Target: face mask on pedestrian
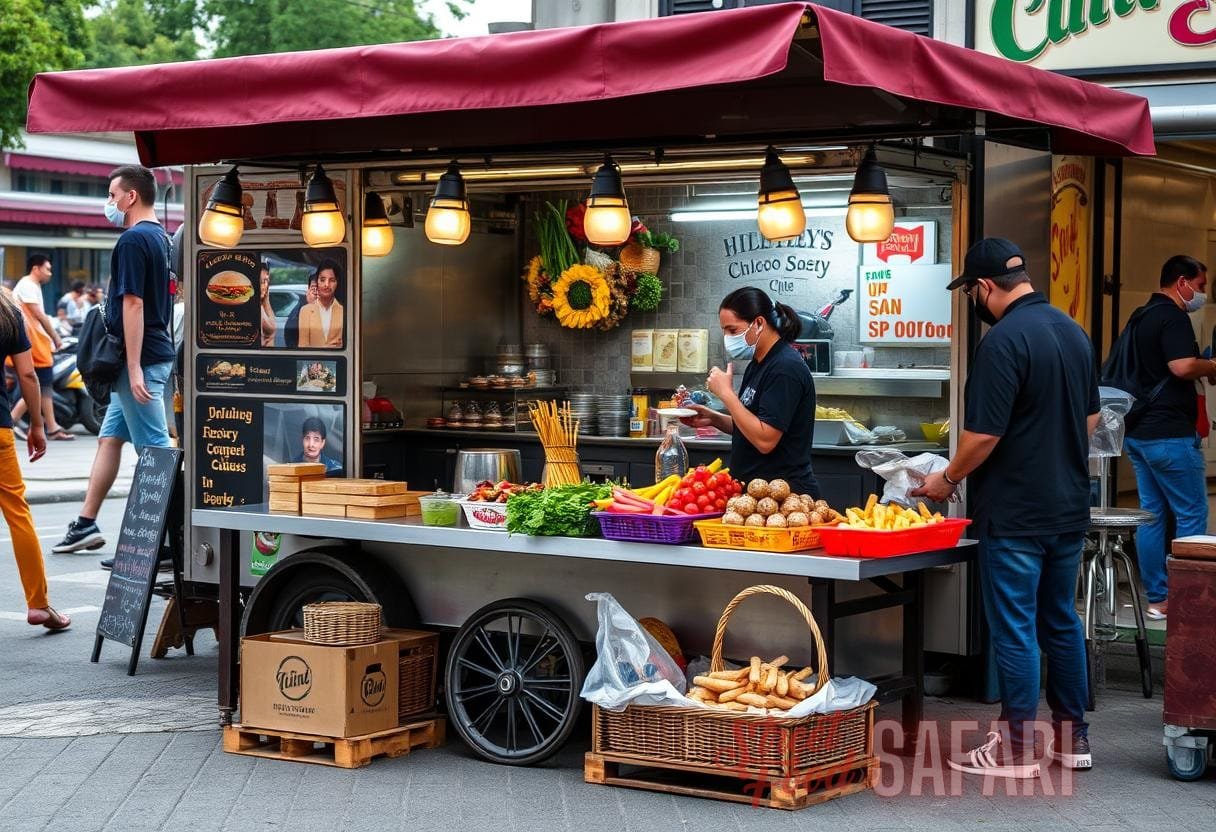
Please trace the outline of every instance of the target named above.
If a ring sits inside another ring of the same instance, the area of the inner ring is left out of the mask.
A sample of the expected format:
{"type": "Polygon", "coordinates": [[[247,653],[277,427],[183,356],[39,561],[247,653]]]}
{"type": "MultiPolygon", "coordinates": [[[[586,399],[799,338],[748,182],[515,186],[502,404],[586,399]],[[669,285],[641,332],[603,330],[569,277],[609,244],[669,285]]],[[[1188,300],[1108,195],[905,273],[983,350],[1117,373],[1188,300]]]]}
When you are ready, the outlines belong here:
{"type": "MultiPolygon", "coordinates": [[[[116,227],[121,228],[125,228],[125,214],[123,210],[119,208],[116,201],[106,201],[104,208],[104,213],[107,220],[116,227]]],[[[120,196],[116,199],[121,200],[125,200],[129,192],[124,192],[120,191],[120,196]]]]}
{"type": "Polygon", "coordinates": [[[1192,289],[1192,296],[1189,300],[1183,297],[1179,288],[1179,297],[1183,302],[1186,313],[1191,313],[1199,311],[1207,303],[1207,297],[1206,293],[1196,291],[1192,289]]]}
{"type": "Polygon", "coordinates": [[[984,323],[990,326],[994,326],[998,321],[997,317],[989,309],[986,301],[981,303],[979,299],[979,292],[981,284],[977,282],[974,286],[973,290],[974,294],[969,293],[972,307],[977,317],[984,323]]]}
{"type": "Polygon", "coordinates": [[[724,334],[724,345],[727,355],[731,358],[737,360],[750,360],[754,355],[756,346],[747,342],[747,333],[751,330],[752,324],[745,331],[735,334],[724,334]]]}

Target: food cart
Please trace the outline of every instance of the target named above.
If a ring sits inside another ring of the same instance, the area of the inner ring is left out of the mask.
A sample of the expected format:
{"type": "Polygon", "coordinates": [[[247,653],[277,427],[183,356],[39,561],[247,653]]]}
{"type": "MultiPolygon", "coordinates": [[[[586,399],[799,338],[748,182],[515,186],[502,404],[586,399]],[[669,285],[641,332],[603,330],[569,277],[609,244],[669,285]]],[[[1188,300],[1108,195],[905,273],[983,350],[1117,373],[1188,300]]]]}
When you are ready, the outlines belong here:
{"type": "MultiPolygon", "coordinates": [[[[881,559],[737,551],[425,527],[416,520],[369,520],[273,513],[266,505],[264,464],[296,461],[292,438],[313,429],[331,463],[348,475],[364,472],[448,487],[450,457],[463,445],[517,443],[539,461],[536,440],[421,428],[442,406],[442,393],[495,341],[521,342],[541,326],[524,311],[518,273],[535,248],[532,218],[542,199],[581,195],[607,152],[619,163],[627,190],[673,222],[676,200],[706,221],[717,253],[685,246],[683,294],[711,271],[794,298],[833,269],[828,248],[846,249],[841,196],[868,148],[891,174],[899,216],[932,214],[940,260],[903,302],[918,309],[899,339],[866,338],[862,318],[879,327],[884,310],[863,306],[849,343],[891,350],[889,369],[818,378],[820,396],[927,399],[957,424],[972,327],[962,302],[939,290],[971,240],[995,228],[985,217],[987,156],[1007,147],[1101,156],[1154,152],[1147,104],[1139,98],[930,40],[811,4],[789,4],[571,29],[39,76],[31,87],[30,131],[134,131],[144,164],[185,164],[187,229],[234,184],[240,241],[220,248],[186,234],[184,282],[191,293],[186,358],[187,585],[218,595],[221,609],[219,707],[226,722],[236,706],[238,636],[297,624],[302,604],[319,599],[374,600],[391,625],[455,629],[442,678],[456,731],[485,759],[521,765],[543,761],[569,737],[579,712],[583,649],[595,632],[589,591],[610,591],[637,615],[657,615],[678,631],[687,648],[705,651],[721,604],[757,577],[809,598],[836,667],[877,678],[881,701],[903,700],[905,729],[913,732],[921,714],[926,618],[962,604],[949,626],[966,630],[969,545],[881,559]],[[801,186],[817,191],[830,222],[778,248],[733,214],[775,144],[801,186]],[[415,224],[436,182],[461,169],[472,204],[464,246],[435,246],[415,224]],[[324,272],[337,307],[320,330],[301,316],[294,342],[281,340],[291,320],[249,301],[264,270],[289,307],[305,296],[309,276],[324,272]],[[361,382],[371,376],[395,391],[406,423],[396,434],[360,431],[361,382]],[[467,703],[490,690],[497,702],[526,698],[538,712],[517,730],[514,709],[467,703]],[[396,237],[396,255],[373,258],[363,227],[388,227],[396,237]],[[953,581],[954,602],[926,607],[926,588],[944,573],[953,581]],[[911,349],[931,349],[930,369],[913,368],[896,371],[911,349]],[[901,204],[901,192],[925,197],[923,205],[901,204]]],[[[581,446],[585,471],[643,482],[657,439],[589,439],[581,446]]],[[[814,461],[826,494],[840,509],[876,486],[852,461],[853,449],[817,444],[814,461]]],[[[739,625],[739,651],[805,642],[805,631],[766,616],[762,607],[739,625]]],[[[584,385],[616,390],[638,385],[581,355],[605,343],[599,334],[565,344],[584,385]]],[[[722,455],[727,443],[690,442],[694,463],[722,455]]],[[[855,247],[836,268],[855,285],[863,254],[855,247]]]]}

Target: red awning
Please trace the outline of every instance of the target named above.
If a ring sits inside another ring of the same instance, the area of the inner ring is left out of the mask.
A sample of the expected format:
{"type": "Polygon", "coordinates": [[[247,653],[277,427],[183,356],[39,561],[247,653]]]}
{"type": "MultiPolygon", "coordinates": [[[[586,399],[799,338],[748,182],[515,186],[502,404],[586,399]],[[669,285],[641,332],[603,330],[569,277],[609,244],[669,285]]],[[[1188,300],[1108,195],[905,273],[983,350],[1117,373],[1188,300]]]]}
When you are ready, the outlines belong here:
{"type": "Polygon", "coordinates": [[[1098,155],[1152,154],[1154,147],[1148,104],[1143,98],[992,57],[806,3],[789,3],[595,26],[138,67],[40,74],[31,85],[28,129],[32,132],[134,131],[144,163],[158,165],[258,158],[313,158],[405,150],[444,154],[493,149],[602,148],[716,141],[842,140],[866,137],[905,137],[970,131],[977,112],[987,113],[986,133],[1022,141],[1027,131],[1047,129],[1056,152],[1098,155]]]}
{"type": "Polygon", "coordinates": [[[10,168],[19,170],[99,177],[106,177],[117,165],[112,164],[46,157],[16,152],[5,152],[4,157],[4,164],[10,168]]]}

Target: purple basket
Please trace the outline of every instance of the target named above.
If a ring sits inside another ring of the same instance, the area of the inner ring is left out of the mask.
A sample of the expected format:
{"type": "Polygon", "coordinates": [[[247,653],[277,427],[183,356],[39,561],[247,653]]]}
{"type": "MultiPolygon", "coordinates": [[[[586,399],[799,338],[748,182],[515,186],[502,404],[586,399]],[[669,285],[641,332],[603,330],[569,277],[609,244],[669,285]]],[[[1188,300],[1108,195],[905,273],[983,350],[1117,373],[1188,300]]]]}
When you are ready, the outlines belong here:
{"type": "Polygon", "coordinates": [[[699,520],[711,519],[722,516],[720,512],[692,515],[667,515],[627,514],[611,512],[593,512],[600,525],[603,538],[619,541],[670,544],[682,544],[692,542],[699,537],[693,522],[699,520]]]}

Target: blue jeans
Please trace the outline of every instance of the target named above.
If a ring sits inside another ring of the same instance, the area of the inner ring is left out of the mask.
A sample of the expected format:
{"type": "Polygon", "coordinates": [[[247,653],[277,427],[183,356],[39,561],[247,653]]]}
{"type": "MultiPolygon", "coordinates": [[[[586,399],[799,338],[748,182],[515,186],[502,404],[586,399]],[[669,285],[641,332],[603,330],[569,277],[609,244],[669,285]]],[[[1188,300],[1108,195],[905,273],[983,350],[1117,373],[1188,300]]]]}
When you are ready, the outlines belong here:
{"type": "Polygon", "coordinates": [[[131,392],[127,368],[123,369],[111,390],[111,398],[99,434],[100,438],[115,438],[131,442],[138,451],[146,446],[167,448],[170,444],[164,399],[166,385],[172,369],[172,361],[143,367],[145,385],[152,396],[152,400],[145,404],[139,403],[131,392]]]}
{"type": "Polygon", "coordinates": [[[1009,724],[1011,749],[1016,753],[1022,751],[1025,724],[1036,720],[1040,691],[1040,650],[1047,655],[1047,699],[1055,726],[1071,721],[1074,736],[1086,734],[1085,709],[1088,697],[1083,628],[1075,607],[1076,583],[1085,532],[1011,537],[980,535],[979,562],[983,601],[996,660],[1002,706],[1001,719],[1009,724]]]}
{"type": "Polygon", "coordinates": [[[1136,543],[1140,574],[1146,596],[1150,603],[1163,601],[1167,599],[1166,546],[1167,512],[1175,517],[1175,537],[1207,533],[1208,507],[1205,462],[1195,437],[1140,440],[1127,437],[1124,444],[1134,468],[1141,507],[1155,515],[1156,520],[1137,529],[1136,543]]]}

